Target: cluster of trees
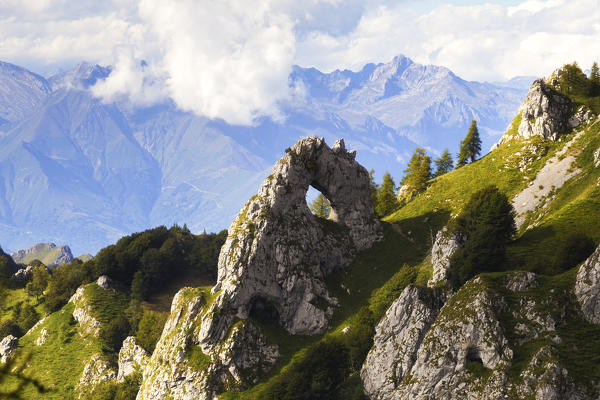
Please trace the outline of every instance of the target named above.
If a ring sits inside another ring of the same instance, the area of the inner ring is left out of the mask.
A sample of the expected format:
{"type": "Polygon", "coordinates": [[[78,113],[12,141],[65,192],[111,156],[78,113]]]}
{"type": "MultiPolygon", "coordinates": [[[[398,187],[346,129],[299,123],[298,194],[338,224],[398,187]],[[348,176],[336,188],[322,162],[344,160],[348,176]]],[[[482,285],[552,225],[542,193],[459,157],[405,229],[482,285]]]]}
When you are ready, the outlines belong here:
{"type": "Polygon", "coordinates": [[[433,160],[435,172],[432,168],[432,160],[424,148],[416,148],[404,172],[404,176],[400,182],[398,190],[392,177],[387,171],[380,185],[376,184],[373,176],[374,170],[370,171],[372,198],[376,214],[380,217],[390,214],[412,199],[426,189],[430,180],[443,175],[457,168],[461,167],[477,160],[481,152],[481,140],[477,126],[477,122],[473,120],[466,136],[461,142],[457,161],[455,166],[452,156],[447,148],[443,152],[440,157],[433,160]]]}
{"type": "Polygon", "coordinates": [[[562,68],[562,72],[558,79],[559,87],[559,91],[567,95],[590,97],[599,96],[600,94],[600,73],[598,63],[594,62],[590,70],[590,74],[589,79],[575,61],[574,63],[564,65],[562,68]]]}

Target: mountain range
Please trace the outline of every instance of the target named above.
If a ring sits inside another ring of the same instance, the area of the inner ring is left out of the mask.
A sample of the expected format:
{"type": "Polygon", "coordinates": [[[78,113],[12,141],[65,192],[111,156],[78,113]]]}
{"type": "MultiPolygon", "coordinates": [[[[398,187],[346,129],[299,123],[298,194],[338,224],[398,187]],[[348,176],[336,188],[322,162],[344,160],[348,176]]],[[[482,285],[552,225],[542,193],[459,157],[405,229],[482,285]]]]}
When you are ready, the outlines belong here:
{"type": "Polygon", "coordinates": [[[0,226],[0,244],[6,249],[16,250],[41,241],[68,243],[75,254],[96,251],[126,234],[158,225],[185,224],[194,232],[225,229],[246,200],[268,173],[273,162],[281,157],[284,149],[301,137],[312,135],[322,136],[330,143],[343,136],[348,147],[357,150],[357,160],[368,168],[374,168],[378,177],[386,170],[399,179],[415,147],[423,146],[435,157],[447,146],[454,154],[472,119],[477,119],[485,150],[495,143],[515,113],[533,78],[521,77],[502,83],[467,82],[445,67],[418,64],[401,55],[387,63],[365,65],[360,71],[338,70],[328,73],[312,68],[294,67],[288,82],[298,95],[281,103],[284,122],[261,118],[252,126],[237,126],[182,111],[171,101],[143,107],[121,102],[106,103],[92,95],[90,87],[111,73],[110,67],[81,63],[72,70],[45,78],[18,66],[0,62],[0,226]]]}

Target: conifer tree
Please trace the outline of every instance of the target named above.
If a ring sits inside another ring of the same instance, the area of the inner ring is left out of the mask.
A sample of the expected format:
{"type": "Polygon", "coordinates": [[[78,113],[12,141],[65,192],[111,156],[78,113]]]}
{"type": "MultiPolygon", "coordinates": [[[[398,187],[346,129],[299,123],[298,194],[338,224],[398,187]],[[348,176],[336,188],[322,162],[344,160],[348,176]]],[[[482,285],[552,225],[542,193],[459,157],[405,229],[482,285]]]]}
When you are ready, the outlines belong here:
{"type": "Polygon", "coordinates": [[[311,204],[310,208],[314,215],[321,218],[327,219],[330,213],[331,208],[329,200],[321,193],[317,197],[311,204]]]}
{"type": "Polygon", "coordinates": [[[416,148],[414,153],[405,171],[405,175],[401,182],[401,184],[409,187],[410,191],[420,192],[426,189],[428,180],[431,178],[431,159],[426,153],[424,148],[416,148]]]}
{"type": "Polygon", "coordinates": [[[374,175],[375,170],[372,167],[369,172],[369,181],[371,196],[371,200],[374,208],[376,203],[377,199],[378,186],[375,180],[374,175]]]}
{"type": "Polygon", "coordinates": [[[382,217],[389,214],[394,211],[400,206],[396,198],[395,189],[395,185],[394,181],[389,172],[386,172],[383,177],[383,181],[377,192],[377,198],[375,206],[375,211],[378,216],[382,217]]]}
{"type": "Polygon", "coordinates": [[[453,168],[453,159],[447,147],[440,157],[434,160],[434,162],[436,165],[436,170],[433,177],[438,177],[446,173],[451,171],[453,168]]]}
{"type": "Polygon", "coordinates": [[[600,74],[599,67],[597,62],[593,62],[590,72],[590,95],[592,96],[596,96],[600,95],[600,74]]]}
{"type": "Polygon", "coordinates": [[[461,167],[469,163],[470,158],[470,162],[474,162],[477,158],[481,151],[481,141],[477,127],[476,120],[472,120],[469,130],[465,139],[461,142],[460,151],[458,156],[457,167],[461,167]]]}

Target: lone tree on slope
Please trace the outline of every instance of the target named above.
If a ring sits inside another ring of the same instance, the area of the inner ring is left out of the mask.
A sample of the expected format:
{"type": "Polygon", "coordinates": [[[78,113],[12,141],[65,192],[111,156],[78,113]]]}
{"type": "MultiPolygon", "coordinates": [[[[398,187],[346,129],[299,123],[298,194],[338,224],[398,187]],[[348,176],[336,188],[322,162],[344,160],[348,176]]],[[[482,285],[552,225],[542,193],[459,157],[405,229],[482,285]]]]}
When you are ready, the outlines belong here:
{"type": "Polygon", "coordinates": [[[400,183],[409,187],[411,191],[414,191],[418,193],[426,189],[428,180],[431,178],[431,159],[426,153],[424,148],[416,148],[414,153],[405,171],[405,175],[400,183]]]}
{"type": "Polygon", "coordinates": [[[469,130],[465,139],[461,142],[460,151],[458,156],[457,167],[461,167],[469,163],[470,158],[470,162],[474,162],[480,154],[481,150],[481,141],[477,127],[476,120],[472,120],[469,130]]]}
{"type": "Polygon", "coordinates": [[[436,165],[436,170],[434,174],[433,173],[433,178],[438,177],[449,172],[453,169],[453,159],[447,147],[440,157],[434,160],[434,162],[436,165]]]}
{"type": "Polygon", "coordinates": [[[383,181],[378,189],[376,199],[375,210],[376,214],[380,217],[387,215],[396,210],[400,206],[396,198],[395,189],[395,185],[394,181],[389,172],[386,172],[383,177],[383,181]]]}

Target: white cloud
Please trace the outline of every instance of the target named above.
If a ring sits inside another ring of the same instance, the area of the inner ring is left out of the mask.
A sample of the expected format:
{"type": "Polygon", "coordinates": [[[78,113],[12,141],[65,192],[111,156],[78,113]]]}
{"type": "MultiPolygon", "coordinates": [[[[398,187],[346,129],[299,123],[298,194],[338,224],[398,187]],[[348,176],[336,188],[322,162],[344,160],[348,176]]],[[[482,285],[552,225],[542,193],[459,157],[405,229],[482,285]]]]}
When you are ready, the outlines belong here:
{"type": "Polygon", "coordinates": [[[180,108],[213,118],[222,118],[231,123],[250,124],[258,115],[279,118],[278,101],[300,96],[303,88],[288,89],[288,76],[293,63],[328,70],[346,68],[357,69],[369,62],[385,62],[402,53],[420,62],[447,66],[460,76],[473,80],[498,80],[520,75],[545,75],[562,64],[576,60],[586,69],[600,54],[600,0],[526,0],[511,6],[496,0],[483,4],[473,1],[474,5],[454,6],[430,0],[424,14],[423,3],[415,0],[307,0],[301,3],[294,0],[259,0],[252,2],[233,0],[77,0],[0,0],[0,46],[2,59],[42,72],[71,67],[82,60],[114,66],[111,77],[93,88],[95,94],[109,101],[126,98],[135,103],[147,104],[170,96],[180,108]]]}

